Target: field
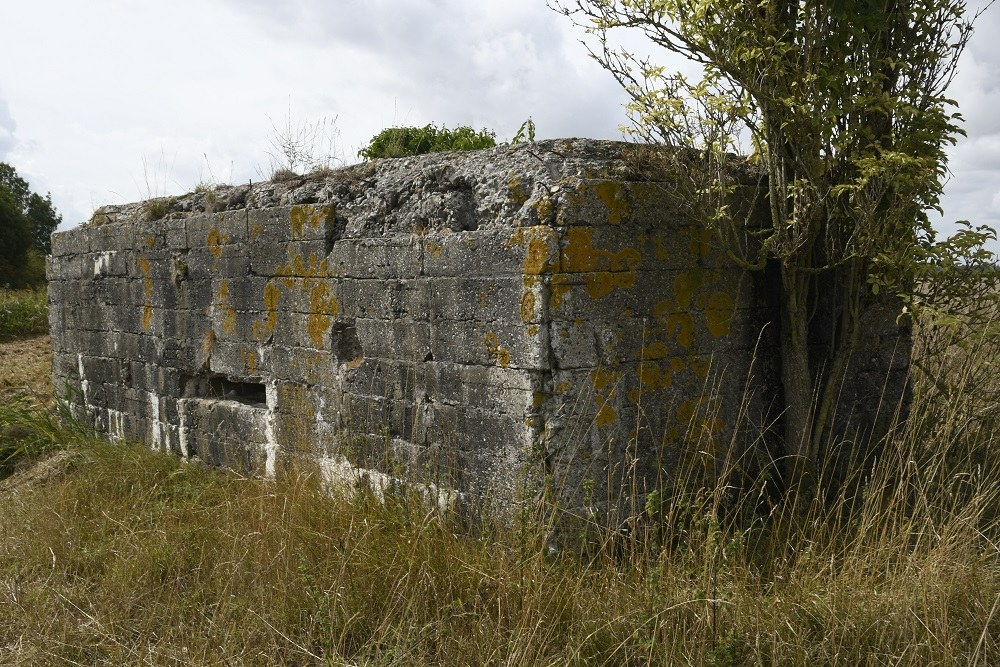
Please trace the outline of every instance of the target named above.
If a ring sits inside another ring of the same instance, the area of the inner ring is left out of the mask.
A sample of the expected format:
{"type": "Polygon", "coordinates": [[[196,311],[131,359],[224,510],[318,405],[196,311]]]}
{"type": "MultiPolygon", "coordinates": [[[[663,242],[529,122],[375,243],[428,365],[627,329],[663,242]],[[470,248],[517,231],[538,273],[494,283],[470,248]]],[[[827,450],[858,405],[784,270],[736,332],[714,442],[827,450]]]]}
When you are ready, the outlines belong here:
{"type": "Polygon", "coordinates": [[[0,344],[0,378],[5,378],[0,408],[0,456],[9,474],[0,484],[0,665],[951,665],[1000,664],[1000,460],[993,446],[997,348],[966,334],[964,350],[925,330],[916,355],[925,373],[915,383],[914,419],[892,441],[855,502],[840,498],[803,506],[734,504],[725,488],[687,488],[628,532],[591,525],[580,547],[556,547],[546,526],[530,511],[512,521],[468,524],[432,510],[404,490],[382,502],[363,492],[351,494],[323,489],[309,469],[289,471],[273,482],[250,480],[177,461],[141,447],[105,444],[52,412],[44,336],[0,344]]]}

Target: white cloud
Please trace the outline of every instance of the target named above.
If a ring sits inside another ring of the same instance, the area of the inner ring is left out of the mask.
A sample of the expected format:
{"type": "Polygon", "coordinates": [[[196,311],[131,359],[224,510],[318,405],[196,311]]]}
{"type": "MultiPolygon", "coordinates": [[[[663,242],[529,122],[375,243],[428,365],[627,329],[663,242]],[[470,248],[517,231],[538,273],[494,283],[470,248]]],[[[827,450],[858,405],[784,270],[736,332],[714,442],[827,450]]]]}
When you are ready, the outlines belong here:
{"type": "Polygon", "coordinates": [[[0,161],[6,161],[9,154],[13,149],[17,142],[15,135],[16,124],[10,112],[9,105],[5,99],[0,98],[0,161]]]}
{"type": "MultiPolygon", "coordinates": [[[[12,161],[37,190],[50,190],[67,223],[79,223],[102,203],[184,191],[205,180],[243,182],[268,169],[268,135],[291,111],[293,122],[336,117],[343,157],[349,160],[377,132],[390,124],[458,124],[496,129],[499,138],[509,138],[529,115],[536,121],[539,137],[580,136],[618,139],[625,97],[615,81],[585,54],[582,31],[537,0],[343,0],[335,3],[318,0],[177,0],[173,2],[37,0],[4,8],[5,39],[0,42],[0,59],[18,65],[0,70],[0,159],[12,161]]],[[[951,152],[954,177],[947,187],[945,218],[998,219],[993,203],[1000,170],[1000,9],[985,14],[952,91],[962,106],[970,136],[951,152]]],[[[639,53],[650,50],[642,36],[626,35],[623,43],[639,53]]]]}

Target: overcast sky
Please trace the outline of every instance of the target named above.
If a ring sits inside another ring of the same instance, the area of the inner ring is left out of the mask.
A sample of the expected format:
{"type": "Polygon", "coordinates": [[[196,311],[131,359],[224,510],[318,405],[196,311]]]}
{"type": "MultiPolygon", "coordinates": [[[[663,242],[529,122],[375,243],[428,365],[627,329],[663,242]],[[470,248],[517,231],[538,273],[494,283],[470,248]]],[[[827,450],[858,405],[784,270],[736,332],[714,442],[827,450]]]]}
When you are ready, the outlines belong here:
{"type": "MultiPolygon", "coordinates": [[[[269,175],[273,167],[271,137],[290,117],[293,125],[326,122],[338,132],[333,153],[350,163],[369,138],[386,126],[437,124],[494,128],[500,140],[508,140],[529,115],[537,122],[537,138],[574,137],[621,138],[624,96],[613,79],[588,58],[577,29],[538,0],[175,0],[168,2],[144,0],[35,0],[28,2],[0,1],[0,21],[4,27],[0,55],[0,160],[14,165],[36,191],[50,192],[67,228],[87,219],[97,206],[190,191],[199,183],[239,183],[269,175]]],[[[969,135],[953,150],[944,219],[967,219],[1000,227],[1000,8],[995,7],[982,16],[951,93],[959,101],[969,135]]]]}

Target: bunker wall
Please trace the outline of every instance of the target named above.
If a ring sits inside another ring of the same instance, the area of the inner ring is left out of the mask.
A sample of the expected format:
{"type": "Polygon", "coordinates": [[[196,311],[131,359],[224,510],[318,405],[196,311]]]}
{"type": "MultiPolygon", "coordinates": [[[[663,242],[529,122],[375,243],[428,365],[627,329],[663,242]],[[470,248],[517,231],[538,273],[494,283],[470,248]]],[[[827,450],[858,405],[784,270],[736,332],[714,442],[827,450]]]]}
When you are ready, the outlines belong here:
{"type": "MultiPolygon", "coordinates": [[[[76,410],[111,438],[133,440],[250,474],[272,474],[300,456],[337,468],[352,468],[510,500],[550,482],[578,501],[583,488],[603,499],[660,485],[692,440],[706,469],[720,467],[760,445],[780,412],[773,291],[765,276],[740,270],[685,213],[669,181],[631,180],[621,173],[621,145],[604,142],[564,142],[380,163],[363,173],[298,184],[277,198],[272,183],[230,199],[229,211],[181,210],[155,221],[140,207],[53,237],[49,287],[55,382],[76,410]]],[[[882,356],[865,367],[877,374],[900,361],[882,356]]],[[[884,327],[885,341],[899,333],[884,327]]]]}

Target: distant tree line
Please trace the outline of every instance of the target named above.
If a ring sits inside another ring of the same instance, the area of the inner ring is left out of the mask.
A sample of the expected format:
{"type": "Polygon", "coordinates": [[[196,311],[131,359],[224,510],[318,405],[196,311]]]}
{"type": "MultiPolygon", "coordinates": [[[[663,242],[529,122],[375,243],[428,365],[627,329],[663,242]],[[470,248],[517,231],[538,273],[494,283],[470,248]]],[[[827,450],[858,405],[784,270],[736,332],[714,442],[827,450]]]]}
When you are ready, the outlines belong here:
{"type": "Polygon", "coordinates": [[[45,282],[44,257],[51,252],[51,234],[61,222],[61,217],[53,206],[50,194],[43,196],[31,191],[26,181],[20,177],[11,165],[0,162],[0,287],[18,288],[39,285],[45,282]]]}

